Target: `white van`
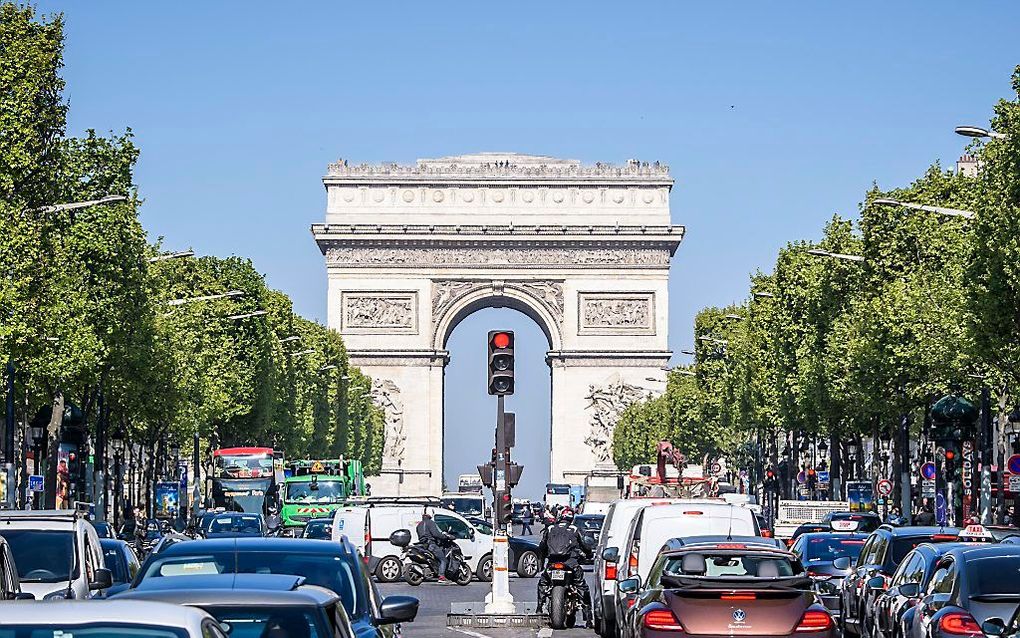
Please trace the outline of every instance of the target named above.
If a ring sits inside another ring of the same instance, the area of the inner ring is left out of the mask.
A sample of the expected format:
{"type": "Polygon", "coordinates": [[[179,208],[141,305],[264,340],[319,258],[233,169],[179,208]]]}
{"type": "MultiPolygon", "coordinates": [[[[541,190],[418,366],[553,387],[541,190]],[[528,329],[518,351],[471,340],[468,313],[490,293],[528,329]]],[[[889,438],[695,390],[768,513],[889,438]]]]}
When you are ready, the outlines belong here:
{"type": "Polygon", "coordinates": [[[400,579],[402,574],[401,549],[390,542],[390,536],[395,530],[406,529],[412,533],[412,542],[417,542],[416,528],[425,509],[429,510],[439,528],[455,536],[466,561],[479,580],[491,580],[493,540],[491,536],[478,532],[470,522],[455,512],[431,505],[375,503],[340,507],[334,514],[332,533],[332,540],[338,540],[344,534],[367,557],[369,568],[380,582],[393,582],[400,579]]]}
{"type": "Polygon", "coordinates": [[[103,554],[98,535],[93,527],[82,514],[73,510],[2,510],[0,514],[0,534],[9,546],[20,576],[21,591],[35,595],[36,600],[57,599],[89,599],[112,586],[112,574],[105,566],[103,554]]]}
{"type": "Polygon", "coordinates": [[[680,502],[682,499],[656,498],[617,499],[608,507],[595,554],[594,572],[596,584],[593,594],[593,606],[596,628],[599,634],[605,638],[615,636],[615,601],[617,570],[616,562],[606,561],[604,557],[606,550],[612,548],[612,553],[619,554],[621,539],[626,533],[631,522],[638,512],[647,506],[680,502]]]}

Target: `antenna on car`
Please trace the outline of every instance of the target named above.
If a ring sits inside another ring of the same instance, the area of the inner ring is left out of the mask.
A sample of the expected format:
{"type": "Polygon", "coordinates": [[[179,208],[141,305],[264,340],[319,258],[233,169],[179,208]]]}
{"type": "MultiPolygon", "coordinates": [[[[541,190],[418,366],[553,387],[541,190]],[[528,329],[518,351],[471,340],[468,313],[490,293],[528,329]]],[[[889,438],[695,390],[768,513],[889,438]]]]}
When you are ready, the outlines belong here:
{"type": "Polygon", "coordinates": [[[730,507],[727,536],[727,540],[732,540],[732,533],[733,511],[734,507],[731,503],[730,507]]]}

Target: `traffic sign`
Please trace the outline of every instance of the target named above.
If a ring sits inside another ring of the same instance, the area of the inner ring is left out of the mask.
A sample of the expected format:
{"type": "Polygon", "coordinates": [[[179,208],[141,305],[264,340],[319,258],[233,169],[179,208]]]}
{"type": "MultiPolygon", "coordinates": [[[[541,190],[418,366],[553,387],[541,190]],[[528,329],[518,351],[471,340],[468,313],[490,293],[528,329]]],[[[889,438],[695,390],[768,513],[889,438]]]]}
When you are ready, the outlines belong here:
{"type": "Polygon", "coordinates": [[[891,481],[887,479],[882,479],[877,482],[877,491],[881,496],[886,497],[891,495],[893,489],[893,485],[891,481]]]}
{"type": "Polygon", "coordinates": [[[30,491],[36,492],[40,492],[44,491],[44,477],[41,475],[30,475],[28,478],[28,486],[30,491]]]}
{"type": "Polygon", "coordinates": [[[719,475],[722,471],[722,466],[718,462],[711,464],[711,471],[713,475],[719,475]]]}
{"type": "Polygon", "coordinates": [[[920,471],[921,477],[926,480],[935,480],[936,476],[936,465],[932,462],[927,462],[921,465],[920,471]]]}
{"type": "Polygon", "coordinates": [[[805,471],[801,470],[797,475],[796,477],[796,481],[800,484],[804,484],[806,481],[806,475],[805,471]]]}
{"type": "Polygon", "coordinates": [[[1009,477],[1008,487],[1007,488],[1009,492],[1015,493],[1020,492],[1020,475],[1016,474],[1010,474],[1009,477]]]}
{"type": "Polygon", "coordinates": [[[921,493],[922,497],[927,498],[934,498],[936,493],[936,483],[934,479],[924,479],[922,482],[921,493]]]}
{"type": "Polygon", "coordinates": [[[1008,459],[1007,463],[1007,467],[1008,471],[1012,474],[1020,474],[1020,454],[1014,454],[1008,459]]]}
{"type": "Polygon", "coordinates": [[[320,461],[315,461],[312,465],[310,471],[313,473],[321,473],[325,471],[324,465],[320,461]]]}

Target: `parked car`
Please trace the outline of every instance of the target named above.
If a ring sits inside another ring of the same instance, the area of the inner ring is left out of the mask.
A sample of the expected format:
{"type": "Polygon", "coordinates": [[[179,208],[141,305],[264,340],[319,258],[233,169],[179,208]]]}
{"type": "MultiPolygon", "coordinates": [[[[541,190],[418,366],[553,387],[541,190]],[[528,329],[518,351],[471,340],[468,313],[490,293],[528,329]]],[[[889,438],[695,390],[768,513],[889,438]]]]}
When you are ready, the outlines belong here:
{"type": "Polygon", "coordinates": [[[21,589],[34,595],[36,599],[78,599],[91,598],[112,586],[112,574],[105,566],[100,540],[93,526],[76,510],[0,510],[0,535],[6,540],[18,570],[21,589]]]}
{"type": "Polygon", "coordinates": [[[593,613],[597,632],[604,638],[610,638],[616,635],[615,614],[615,603],[620,539],[626,532],[632,520],[642,508],[655,504],[677,503],[680,499],[654,498],[656,499],[632,498],[616,500],[609,506],[595,552],[594,570],[595,586],[593,590],[593,613]],[[606,560],[605,555],[613,556],[613,560],[606,560]]]}
{"type": "Polygon", "coordinates": [[[266,535],[267,529],[265,520],[261,514],[253,513],[224,512],[208,519],[202,533],[207,538],[248,537],[261,537],[266,535]]]}
{"type": "MultiPolygon", "coordinates": [[[[230,635],[256,636],[281,635],[315,638],[352,637],[354,633],[345,609],[337,593],[322,587],[302,584],[305,578],[288,575],[251,574],[218,574],[153,580],[146,589],[124,592],[117,599],[163,602],[201,609],[216,618],[222,627],[230,628],[230,635]]],[[[399,622],[404,618],[396,618],[387,622],[399,622]]],[[[407,613],[403,607],[398,612],[407,613]]]]}
{"type": "MultiPolygon", "coordinates": [[[[638,577],[644,583],[660,550],[670,539],[709,535],[757,537],[759,533],[753,512],[748,508],[717,501],[691,499],[672,504],[654,506],[641,509],[630,523],[626,535],[622,537],[617,558],[620,578],[638,577]]],[[[617,618],[623,616],[633,603],[633,597],[618,590],[612,600],[617,618]]]]}
{"type": "Polygon", "coordinates": [[[853,568],[848,557],[839,558],[834,564],[838,569],[850,569],[840,588],[842,614],[840,618],[844,634],[866,637],[871,635],[874,617],[874,604],[879,592],[887,588],[893,573],[906,555],[921,543],[957,542],[959,532],[957,528],[915,526],[897,527],[883,525],[869,535],[853,568]]]}
{"type": "Polygon", "coordinates": [[[619,584],[622,594],[635,596],[635,603],[619,616],[622,638],[656,638],[667,635],[673,637],[701,635],[728,636],[739,635],[835,638],[835,625],[829,613],[810,589],[810,578],[795,555],[764,539],[738,541],[725,535],[683,544],[673,543],[656,557],[646,582],[639,575],[621,580],[619,584]]]}
{"type": "Polygon", "coordinates": [[[175,544],[147,561],[132,584],[132,589],[145,590],[147,581],[196,575],[227,573],[268,573],[304,576],[307,584],[325,587],[339,595],[358,638],[390,638],[393,634],[393,626],[385,622],[382,610],[393,606],[401,598],[380,597],[357,550],[347,538],[341,538],[329,543],[308,539],[270,538],[228,538],[183,542],[175,544]]]}
{"type": "Polygon", "coordinates": [[[843,580],[850,571],[849,564],[842,568],[836,567],[835,562],[842,558],[848,558],[851,563],[856,561],[866,541],[867,536],[853,532],[810,532],[800,535],[790,549],[801,561],[808,573],[814,580],[814,589],[833,617],[838,621],[841,614],[840,588],[843,580]]]}
{"type": "Polygon", "coordinates": [[[907,638],[958,638],[962,636],[1002,635],[1016,632],[1016,616],[1020,601],[1020,547],[1013,544],[989,545],[968,545],[948,550],[936,563],[936,570],[923,593],[906,633],[907,638]]]}
{"type": "Polygon", "coordinates": [[[936,570],[936,565],[945,553],[962,545],[955,543],[943,543],[939,544],[921,543],[905,556],[891,578],[888,589],[879,593],[876,600],[875,620],[873,632],[875,638],[905,638],[907,628],[912,623],[917,604],[936,570]]]}
{"type": "Polygon", "coordinates": [[[203,611],[164,603],[120,600],[98,601],[67,601],[52,603],[17,603],[4,606],[4,612],[0,617],[0,635],[21,636],[101,636],[105,638],[136,638],[140,636],[147,638],[227,638],[226,634],[213,617],[203,611]]]}
{"type": "MultiPolygon", "coordinates": [[[[510,570],[514,570],[520,578],[534,578],[539,572],[541,568],[538,553],[539,542],[532,540],[515,536],[508,537],[509,555],[508,564],[510,570]]],[[[493,532],[491,524],[483,519],[469,518],[468,521],[474,526],[478,533],[491,536],[493,532]]]]}
{"type": "Polygon", "coordinates": [[[113,585],[104,593],[108,597],[128,588],[140,568],[140,563],[134,551],[127,542],[119,539],[103,538],[100,542],[103,553],[105,566],[111,571],[113,585]]]}
{"type": "Polygon", "coordinates": [[[336,540],[345,534],[354,545],[369,561],[369,568],[380,582],[393,582],[401,577],[401,549],[390,542],[391,535],[397,530],[406,529],[412,532],[412,543],[417,540],[415,531],[424,510],[429,509],[437,526],[455,537],[467,563],[477,578],[483,581],[491,580],[493,536],[479,533],[464,516],[431,504],[409,504],[394,502],[376,502],[366,504],[339,508],[334,514],[332,538],[336,540]]]}

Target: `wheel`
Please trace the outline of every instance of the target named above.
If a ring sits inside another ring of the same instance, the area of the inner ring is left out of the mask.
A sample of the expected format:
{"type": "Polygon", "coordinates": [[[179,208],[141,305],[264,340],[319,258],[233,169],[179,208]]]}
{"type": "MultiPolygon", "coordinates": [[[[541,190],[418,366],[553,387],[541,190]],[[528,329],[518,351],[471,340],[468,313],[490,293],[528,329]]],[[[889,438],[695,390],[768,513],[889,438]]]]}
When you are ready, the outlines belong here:
{"type": "Polygon", "coordinates": [[[410,564],[405,567],[403,576],[406,583],[412,586],[418,586],[424,581],[424,574],[418,566],[410,564]]]}
{"type": "Polygon", "coordinates": [[[402,568],[401,561],[397,558],[393,556],[387,556],[378,562],[376,567],[375,574],[379,582],[386,583],[394,582],[400,579],[402,568]]]}
{"type": "Polygon", "coordinates": [[[540,569],[539,559],[536,552],[530,550],[523,553],[518,560],[516,570],[519,577],[526,578],[532,578],[536,576],[540,569]]]}
{"type": "Polygon", "coordinates": [[[455,582],[459,585],[464,586],[470,584],[472,577],[471,571],[469,567],[465,563],[461,563],[459,569],[457,578],[455,582]]]}
{"type": "Polygon", "coordinates": [[[565,612],[566,600],[566,588],[563,586],[554,586],[551,592],[549,607],[550,611],[549,614],[550,626],[554,629],[561,630],[566,628],[566,616],[565,612]]]}
{"type": "Polygon", "coordinates": [[[493,573],[493,559],[491,555],[485,555],[479,562],[476,571],[476,575],[479,580],[485,582],[491,582],[493,573]]]}

